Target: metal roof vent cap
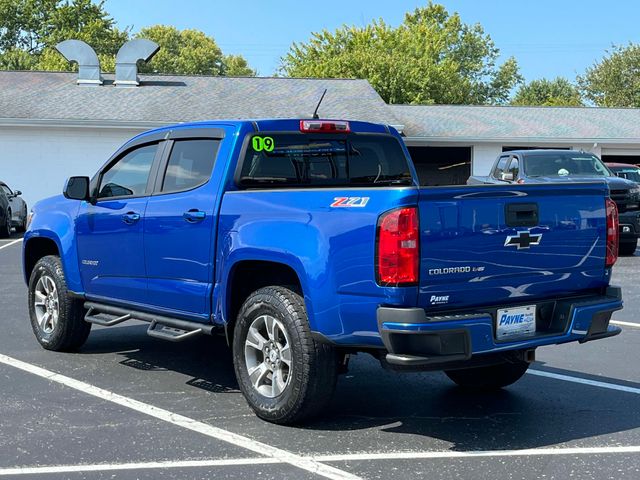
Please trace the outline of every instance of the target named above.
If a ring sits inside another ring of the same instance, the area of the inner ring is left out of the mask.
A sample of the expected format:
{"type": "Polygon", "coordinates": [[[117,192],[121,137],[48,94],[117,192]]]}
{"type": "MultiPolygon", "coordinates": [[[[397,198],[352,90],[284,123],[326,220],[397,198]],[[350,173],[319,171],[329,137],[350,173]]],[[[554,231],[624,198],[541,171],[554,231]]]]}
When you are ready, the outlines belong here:
{"type": "Polygon", "coordinates": [[[147,62],[157,53],[160,48],[158,44],[147,39],[135,39],[129,41],[122,46],[118,52],[116,58],[116,74],[115,85],[119,87],[122,86],[139,86],[137,61],[141,60],[147,62]]]}
{"type": "Polygon", "coordinates": [[[55,48],[70,62],[76,62],[79,67],[77,85],[83,85],[98,86],[103,84],[102,79],[99,59],[93,48],[86,43],[80,40],[66,40],[57,44],[55,48]]]}

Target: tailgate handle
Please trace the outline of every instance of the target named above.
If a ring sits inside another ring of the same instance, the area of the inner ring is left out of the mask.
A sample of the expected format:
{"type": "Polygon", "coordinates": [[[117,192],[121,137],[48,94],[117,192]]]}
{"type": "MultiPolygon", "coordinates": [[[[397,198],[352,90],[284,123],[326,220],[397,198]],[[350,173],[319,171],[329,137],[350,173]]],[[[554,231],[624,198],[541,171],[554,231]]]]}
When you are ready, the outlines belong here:
{"type": "Polygon", "coordinates": [[[534,203],[510,203],[505,205],[506,211],[505,215],[506,221],[506,225],[512,227],[528,227],[537,226],[539,222],[538,204],[534,203]]]}

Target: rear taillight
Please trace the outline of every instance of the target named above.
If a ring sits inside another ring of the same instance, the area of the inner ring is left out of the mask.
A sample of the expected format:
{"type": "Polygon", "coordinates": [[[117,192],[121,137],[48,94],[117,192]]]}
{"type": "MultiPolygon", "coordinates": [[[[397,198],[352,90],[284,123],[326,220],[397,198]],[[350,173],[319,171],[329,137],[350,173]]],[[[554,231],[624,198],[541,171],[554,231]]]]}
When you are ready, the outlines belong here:
{"type": "Polygon", "coordinates": [[[412,207],[393,210],[381,215],[378,221],[377,232],[376,272],[378,284],[385,286],[408,286],[417,284],[419,273],[419,225],[417,208],[412,207]]]}
{"type": "Polygon", "coordinates": [[[616,262],[618,258],[619,232],[618,210],[614,201],[607,197],[606,202],[606,217],[607,227],[606,250],[606,261],[605,263],[606,267],[612,267],[616,262]]]}

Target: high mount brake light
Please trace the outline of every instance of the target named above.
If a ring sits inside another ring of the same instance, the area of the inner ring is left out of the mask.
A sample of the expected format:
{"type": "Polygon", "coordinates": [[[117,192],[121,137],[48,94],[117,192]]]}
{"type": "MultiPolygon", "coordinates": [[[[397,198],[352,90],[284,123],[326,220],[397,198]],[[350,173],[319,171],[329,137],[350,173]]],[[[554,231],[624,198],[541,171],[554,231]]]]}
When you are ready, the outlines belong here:
{"type": "Polygon", "coordinates": [[[618,258],[619,238],[619,228],[618,211],[616,203],[608,197],[606,200],[606,225],[607,229],[606,244],[606,259],[605,263],[606,267],[612,267],[616,262],[618,258]]]}
{"type": "Polygon", "coordinates": [[[306,133],[350,133],[350,127],[349,122],[345,121],[312,120],[300,120],[300,131],[306,133]]]}
{"type": "Polygon", "coordinates": [[[419,225],[417,207],[407,207],[393,210],[380,216],[377,229],[376,274],[378,284],[385,286],[408,286],[417,284],[419,276],[419,225]]]}

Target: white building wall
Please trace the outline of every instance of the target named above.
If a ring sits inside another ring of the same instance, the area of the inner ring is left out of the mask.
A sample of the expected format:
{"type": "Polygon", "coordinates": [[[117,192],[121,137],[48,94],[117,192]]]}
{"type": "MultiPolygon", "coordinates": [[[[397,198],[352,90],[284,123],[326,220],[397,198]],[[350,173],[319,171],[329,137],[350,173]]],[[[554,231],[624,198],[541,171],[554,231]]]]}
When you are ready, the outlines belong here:
{"type": "Polygon", "coordinates": [[[473,144],[472,153],[472,175],[476,175],[485,176],[489,174],[497,156],[502,153],[502,144],[494,143],[473,144]]]}
{"type": "Polygon", "coordinates": [[[61,193],[66,179],[73,175],[93,176],[99,167],[108,159],[111,154],[127,140],[141,131],[132,129],[83,128],[18,127],[1,127],[0,132],[0,180],[4,181],[13,189],[23,191],[23,197],[29,206],[44,198],[61,193]]]}

